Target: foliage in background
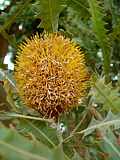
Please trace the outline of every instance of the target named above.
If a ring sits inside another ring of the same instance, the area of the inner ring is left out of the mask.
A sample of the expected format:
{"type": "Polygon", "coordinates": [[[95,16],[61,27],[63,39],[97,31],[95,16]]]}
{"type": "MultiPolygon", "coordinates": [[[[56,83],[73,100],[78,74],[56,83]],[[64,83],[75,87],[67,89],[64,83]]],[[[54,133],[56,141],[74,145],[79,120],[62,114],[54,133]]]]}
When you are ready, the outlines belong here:
{"type": "Polygon", "coordinates": [[[0,4],[1,9],[0,14],[0,65],[0,118],[1,122],[0,127],[0,159],[12,160],[16,159],[23,160],[56,160],[56,158],[62,160],[119,160],[120,158],[120,93],[120,4],[119,0],[64,0],[66,1],[60,0],[11,0],[9,5],[0,4]],[[44,119],[36,112],[27,108],[20,99],[13,77],[13,71],[8,70],[6,65],[3,63],[5,55],[9,52],[10,45],[12,48],[12,52],[13,56],[12,61],[15,62],[17,45],[26,37],[29,37],[36,32],[41,33],[46,30],[48,32],[59,31],[67,37],[69,37],[79,45],[86,54],[86,61],[91,73],[91,87],[88,96],[81,102],[79,107],[68,114],[62,115],[57,123],[50,119],[44,119]]]}

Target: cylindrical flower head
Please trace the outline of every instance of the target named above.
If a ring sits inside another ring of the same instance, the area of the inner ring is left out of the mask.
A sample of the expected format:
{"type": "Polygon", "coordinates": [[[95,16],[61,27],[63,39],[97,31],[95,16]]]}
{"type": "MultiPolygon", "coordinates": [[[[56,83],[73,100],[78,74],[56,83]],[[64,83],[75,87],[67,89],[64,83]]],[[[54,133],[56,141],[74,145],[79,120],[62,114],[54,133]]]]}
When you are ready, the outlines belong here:
{"type": "Polygon", "coordinates": [[[86,90],[88,86],[89,76],[85,62],[84,55],[76,45],[69,39],[57,34],[45,34],[41,37],[36,35],[30,39],[27,39],[26,42],[22,43],[19,48],[17,55],[15,70],[15,74],[16,84],[20,95],[25,104],[41,113],[45,117],[51,118],[55,117],[56,119],[62,112],[66,112],[75,106],[78,105],[78,101],[86,94],[86,90]]]}

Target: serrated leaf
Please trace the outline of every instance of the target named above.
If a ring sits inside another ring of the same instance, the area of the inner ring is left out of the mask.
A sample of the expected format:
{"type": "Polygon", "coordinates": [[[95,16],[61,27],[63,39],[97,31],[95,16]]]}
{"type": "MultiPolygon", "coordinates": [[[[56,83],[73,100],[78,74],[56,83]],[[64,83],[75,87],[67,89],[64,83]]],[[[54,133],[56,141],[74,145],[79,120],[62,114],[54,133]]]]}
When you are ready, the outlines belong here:
{"type": "Polygon", "coordinates": [[[41,22],[40,26],[44,28],[46,31],[51,32],[56,32],[58,29],[58,25],[59,15],[65,6],[66,5],[66,1],[64,0],[40,0],[36,3],[37,15],[38,16],[39,16],[41,20],[41,22]]]}
{"type": "Polygon", "coordinates": [[[12,13],[12,16],[8,17],[8,20],[7,18],[4,24],[5,25],[0,26],[0,33],[3,32],[4,32],[4,30],[8,29],[15,21],[17,17],[18,19],[18,17],[21,13],[26,7],[27,5],[28,7],[28,3],[29,4],[31,0],[26,0],[25,2],[21,2],[17,7],[16,11],[13,15],[12,13]]]}
{"type": "MultiPolygon", "coordinates": [[[[57,151],[56,152],[57,146],[58,142],[59,144],[57,137],[56,129],[52,128],[49,126],[44,123],[46,122],[40,122],[39,120],[39,124],[38,122],[37,124],[35,120],[33,124],[33,120],[32,122],[27,120],[21,120],[19,125],[17,127],[18,131],[19,130],[24,134],[28,133],[32,133],[36,138],[37,139],[41,142],[47,146],[52,149],[52,157],[51,155],[50,160],[54,160],[52,159],[51,159],[58,150],[59,153],[59,151],[62,153],[60,154],[64,154],[65,159],[68,160],[69,160],[69,158],[63,151],[63,150],[61,151],[59,150],[59,146],[57,151]]],[[[64,156],[62,155],[60,155],[62,156],[64,156]]]]}
{"type": "Polygon", "coordinates": [[[117,139],[111,130],[109,129],[105,136],[104,136],[100,146],[101,148],[104,152],[108,153],[109,160],[119,160],[120,158],[120,148],[118,144],[117,143],[117,139]]]}
{"type": "Polygon", "coordinates": [[[113,88],[111,83],[110,83],[106,85],[105,82],[104,78],[99,78],[96,82],[93,88],[90,93],[93,97],[94,102],[100,104],[102,104],[103,105],[102,110],[106,110],[107,111],[111,110],[111,111],[116,113],[120,111],[120,100],[119,87],[113,88]]]}
{"type": "Polygon", "coordinates": [[[15,101],[14,101],[16,96],[17,95],[15,95],[17,90],[13,79],[12,76],[12,75],[5,73],[4,84],[4,88],[7,95],[6,100],[7,98],[7,101],[15,112],[16,108],[15,101]]]}
{"type": "Polygon", "coordinates": [[[54,147],[56,146],[55,144],[57,143],[56,130],[52,128],[51,128],[44,123],[46,122],[38,122],[37,124],[36,120],[34,123],[27,120],[21,120],[18,126],[16,127],[19,129],[26,133],[26,132],[30,132],[34,135],[35,135],[36,138],[46,145],[50,147],[54,147]]]}
{"type": "Polygon", "coordinates": [[[19,134],[14,130],[9,129],[2,126],[0,128],[0,154],[7,160],[32,160],[30,159],[39,160],[48,160],[51,156],[51,152],[49,148],[41,143],[37,141],[33,141],[24,137],[19,134]]]}
{"type": "Polygon", "coordinates": [[[85,18],[83,19],[88,18],[89,14],[88,6],[88,2],[83,0],[67,0],[68,7],[72,8],[76,11],[79,16],[80,14],[80,18],[85,18]]]}
{"type": "Polygon", "coordinates": [[[83,131],[84,135],[85,136],[86,136],[90,134],[96,130],[97,129],[99,129],[103,131],[101,132],[105,132],[109,130],[109,126],[110,128],[111,126],[115,129],[119,129],[120,127],[120,120],[119,116],[120,118],[119,114],[118,116],[114,115],[110,112],[109,111],[105,119],[100,121],[101,120],[95,120],[97,119],[93,118],[92,119],[88,127],[89,128],[84,129],[86,130],[81,131],[81,134],[83,131]]]}
{"type": "Polygon", "coordinates": [[[95,33],[95,35],[98,41],[98,45],[102,48],[103,53],[104,65],[103,63],[104,69],[105,74],[107,83],[109,80],[110,64],[110,60],[111,56],[110,53],[111,49],[110,48],[109,41],[107,33],[107,30],[105,28],[105,23],[103,19],[104,17],[104,9],[100,3],[100,1],[96,0],[88,0],[90,8],[90,10],[92,17],[93,29],[95,33]]]}

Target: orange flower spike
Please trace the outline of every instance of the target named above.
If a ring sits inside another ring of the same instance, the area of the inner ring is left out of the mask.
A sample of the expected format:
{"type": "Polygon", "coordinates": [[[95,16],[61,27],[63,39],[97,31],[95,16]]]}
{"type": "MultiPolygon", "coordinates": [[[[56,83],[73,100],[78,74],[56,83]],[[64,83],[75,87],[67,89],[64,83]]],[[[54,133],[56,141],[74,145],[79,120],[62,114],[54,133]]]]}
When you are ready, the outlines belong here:
{"type": "Polygon", "coordinates": [[[22,99],[28,106],[33,108],[42,114],[43,116],[51,118],[53,117],[57,118],[62,112],[66,112],[78,104],[78,101],[86,94],[86,90],[88,86],[89,79],[89,75],[85,63],[84,55],[76,45],[69,39],[57,34],[44,34],[42,38],[36,35],[31,39],[27,39],[25,43],[21,44],[18,51],[15,69],[15,77],[20,95],[22,99]]]}

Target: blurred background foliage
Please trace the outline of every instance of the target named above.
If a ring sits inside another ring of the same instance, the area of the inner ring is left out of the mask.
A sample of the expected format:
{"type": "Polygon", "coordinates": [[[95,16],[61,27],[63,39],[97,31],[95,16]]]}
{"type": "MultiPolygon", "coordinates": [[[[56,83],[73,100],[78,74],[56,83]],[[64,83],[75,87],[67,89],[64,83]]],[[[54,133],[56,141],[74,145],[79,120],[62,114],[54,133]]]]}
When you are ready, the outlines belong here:
{"type": "Polygon", "coordinates": [[[0,121],[0,160],[57,160],[55,159],[64,160],[119,160],[120,158],[120,106],[120,0],[19,0],[0,0],[0,121]],[[86,60],[91,76],[91,87],[89,90],[88,96],[81,102],[79,107],[68,114],[62,115],[57,123],[56,123],[51,120],[42,119],[39,114],[32,110],[26,108],[18,95],[13,77],[14,65],[16,57],[16,51],[19,44],[25,37],[29,37],[37,32],[40,34],[45,31],[50,32],[55,32],[59,31],[67,37],[69,37],[78,44],[86,55],[86,60]]]}

